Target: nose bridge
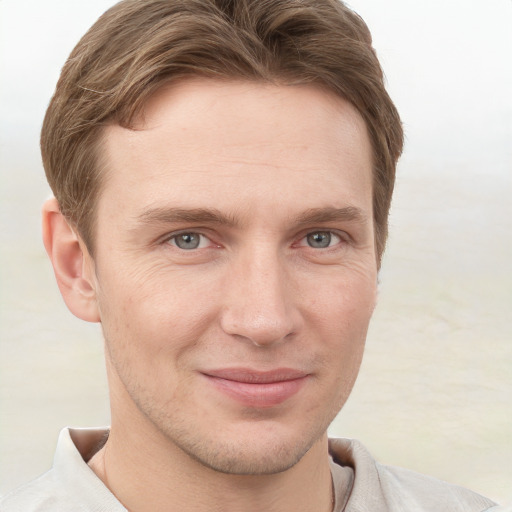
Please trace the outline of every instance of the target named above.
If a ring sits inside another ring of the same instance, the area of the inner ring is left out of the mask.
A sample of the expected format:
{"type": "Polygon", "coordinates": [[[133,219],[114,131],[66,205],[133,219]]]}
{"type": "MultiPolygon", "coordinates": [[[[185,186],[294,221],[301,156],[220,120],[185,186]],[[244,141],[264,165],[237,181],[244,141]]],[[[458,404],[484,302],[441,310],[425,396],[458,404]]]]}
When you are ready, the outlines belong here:
{"type": "Polygon", "coordinates": [[[294,332],[297,326],[297,313],[294,307],[294,297],[287,278],[286,268],[277,250],[269,245],[261,245],[247,249],[240,254],[232,268],[232,272],[228,279],[228,288],[225,295],[226,300],[222,318],[222,326],[225,332],[251,340],[254,344],[263,346],[279,342],[294,332]]]}

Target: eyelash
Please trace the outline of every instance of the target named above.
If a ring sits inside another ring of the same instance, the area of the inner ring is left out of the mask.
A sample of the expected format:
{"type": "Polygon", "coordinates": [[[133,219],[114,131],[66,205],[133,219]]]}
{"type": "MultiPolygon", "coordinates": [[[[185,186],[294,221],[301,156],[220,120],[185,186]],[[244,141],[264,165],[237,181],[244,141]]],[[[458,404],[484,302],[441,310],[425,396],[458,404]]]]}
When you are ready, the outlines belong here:
{"type": "Polygon", "coordinates": [[[176,248],[181,250],[187,252],[198,249],[204,249],[208,247],[199,247],[205,239],[212,243],[212,240],[207,236],[199,232],[193,231],[185,231],[173,235],[166,238],[164,241],[165,242],[172,245],[176,248]],[[194,247],[191,249],[184,249],[178,245],[177,241],[180,237],[184,237],[187,235],[194,235],[199,237],[198,247],[194,247]]]}
{"type": "MultiPolygon", "coordinates": [[[[295,243],[291,245],[297,247],[308,247],[315,250],[327,250],[335,248],[337,245],[347,242],[347,236],[331,230],[313,230],[306,233],[295,243]],[[325,247],[314,247],[308,244],[308,237],[321,234],[329,235],[329,245],[325,247]],[[334,245],[330,244],[333,238],[338,239],[334,245]]],[[[184,252],[191,252],[200,249],[207,249],[211,247],[200,247],[206,238],[213,246],[220,247],[220,245],[213,243],[210,237],[198,231],[183,231],[167,237],[162,241],[184,252]],[[180,247],[177,242],[178,239],[187,235],[194,235],[199,237],[198,246],[187,249],[180,247]]]]}
{"type": "Polygon", "coordinates": [[[318,230],[314,231],[310,231],[301,238],[298,245],[301,246],[308,247],[312,249],[318,249],[318,250],[322,249],[326,250],[335,248],[338,245],[344,241],[343,237],[339,234],[333,231],[327,230],[318,230]],[[328,235],[328,242],[330,244],[326,247],[314,247],[307,242],[310,242],[309,238],[315,235],[328,235]],[[333,245],[330,243],[334,237],[338,241],[333,245]],[[303,240],[305,243],[303,244],[303,240]]]}

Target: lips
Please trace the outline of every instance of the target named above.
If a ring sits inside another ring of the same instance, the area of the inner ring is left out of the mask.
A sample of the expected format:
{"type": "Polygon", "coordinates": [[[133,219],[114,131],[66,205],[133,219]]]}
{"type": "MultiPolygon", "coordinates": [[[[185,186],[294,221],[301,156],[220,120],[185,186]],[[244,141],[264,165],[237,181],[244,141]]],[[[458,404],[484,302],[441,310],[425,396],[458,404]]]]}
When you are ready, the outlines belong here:
{"type": "Polygon", "coordinates": [[[309,377],[307,373],[296,369],[282,368],[266,371],[259,371],[242,368],[228,368],[202,372],[215,389],[229,398],[238,402],[244,406],[266,408],[276,406],[286,401],[301,390],[309,377]]]}

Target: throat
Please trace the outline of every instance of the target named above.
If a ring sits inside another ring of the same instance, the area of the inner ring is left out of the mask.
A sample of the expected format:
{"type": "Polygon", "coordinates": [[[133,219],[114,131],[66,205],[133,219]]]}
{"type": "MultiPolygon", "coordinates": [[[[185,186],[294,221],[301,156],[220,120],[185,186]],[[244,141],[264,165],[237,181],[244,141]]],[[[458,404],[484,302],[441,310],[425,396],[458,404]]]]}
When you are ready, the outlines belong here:
{"type": "Polygon", "coordinates": [[[174,464],[180,457],[169,453],[168,464],[153,457],[148,460],[139,452],[137,466],[132,455],[126,458],[127,450],[120,450],[115,443],[115,436],[111,436],[105,445],[88,461],[88,465],[129,512],[179,512],[192,509],[196,512],[209,512],[217,510],[224,512],[262,512],[311,512],[333,512],[335,504],[335,495],[326,443],[323,439],[316,443],[296,465],[280,473],[264,475],[238,475],[222,473],[192,464],[174,464]]]}

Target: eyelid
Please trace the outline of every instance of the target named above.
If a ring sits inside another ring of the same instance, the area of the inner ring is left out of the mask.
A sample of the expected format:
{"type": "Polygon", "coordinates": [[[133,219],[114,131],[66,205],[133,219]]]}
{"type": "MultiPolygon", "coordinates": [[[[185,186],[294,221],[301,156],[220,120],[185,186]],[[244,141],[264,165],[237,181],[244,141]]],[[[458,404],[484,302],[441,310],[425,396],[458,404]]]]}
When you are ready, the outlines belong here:
{"type": "Polygon", "coordinates": [[[199,233],[191,232],[185,232],[177,235],[174,235],[168,239],[168,243],[171,243],[175,247],[181,250],[192,251],[206,248],[208,246],[208,242],[211,242],[209,238],[199,233]],[[188,249],[184,249],[183,247],[179,247],[178,242],[178,238],[184,235],[192,235],[198,238],[198,247],[192,247],[188,249]],[[205,247],[205,239],[207,242],[205,247]]]}
{"type": "MultiPolygon", "coordinates": [[[[307,243],[301,244],[306,240],[307,236],[316,233],[325,232],[338,237],[340,241],[337,243],[324,249],[324,250],[331,249],[342,243],[349,243],[353,240],[350,234],[345,231],[331,228],[323,228],[311,229],[309,228],[302,231],[295,239],[296,241],[292,243],[292,246],[302,246],[309,247],[307,243]]],[[[210,242],[208,247],[202,247],[205,249],[211,247],[215,247],[220,248],[222,245],[215,241],[212,234],[206,233],[207,229],[194,227],[195,228],[182,229],[168,233],[158,239],[157,244],[167,245],[172,240],[184,234],[195,234],[206,239],[210,242]]],[[[176,246],[172,245],[178,249],[183,250],[176,246]]]]}
{"type": "MultiPolygon", "coordinates": [[[[174,232],[169,233],[159,239],[159,244],[170,244],[171,241],[174,240],[181,235],[188,234],[193,234],[198,236],[202,239],[207,239],[209,242],[208,246],[220,246],[215,243],[209,235],[204,233],[201,229],[194,228],[192,229],[184,229],[174,232]]],[[[184,250],[175,245],[171,245],[179,250],[184,250]]],[[[209,248],[207,247],[199,247],[194,250],[202,248],[209,248]]]]}
{"type": "Polygon", "coordinates": [[[323,249],[324,250],[332,249],[341,243],[349,243],[351,239],[350,235],[346,232],[335,229],[329,228],[321,228],[317,229],[309,229],[301,233],[298,238],[296,243],[292,244],[301,247],[308,247],[315,250],[321,250],[319,249],[310,247],[305,241],[309,235],[317,233],[328,233],[338,238],[339,238],[339,242],[332,245],[323,249]]]}

